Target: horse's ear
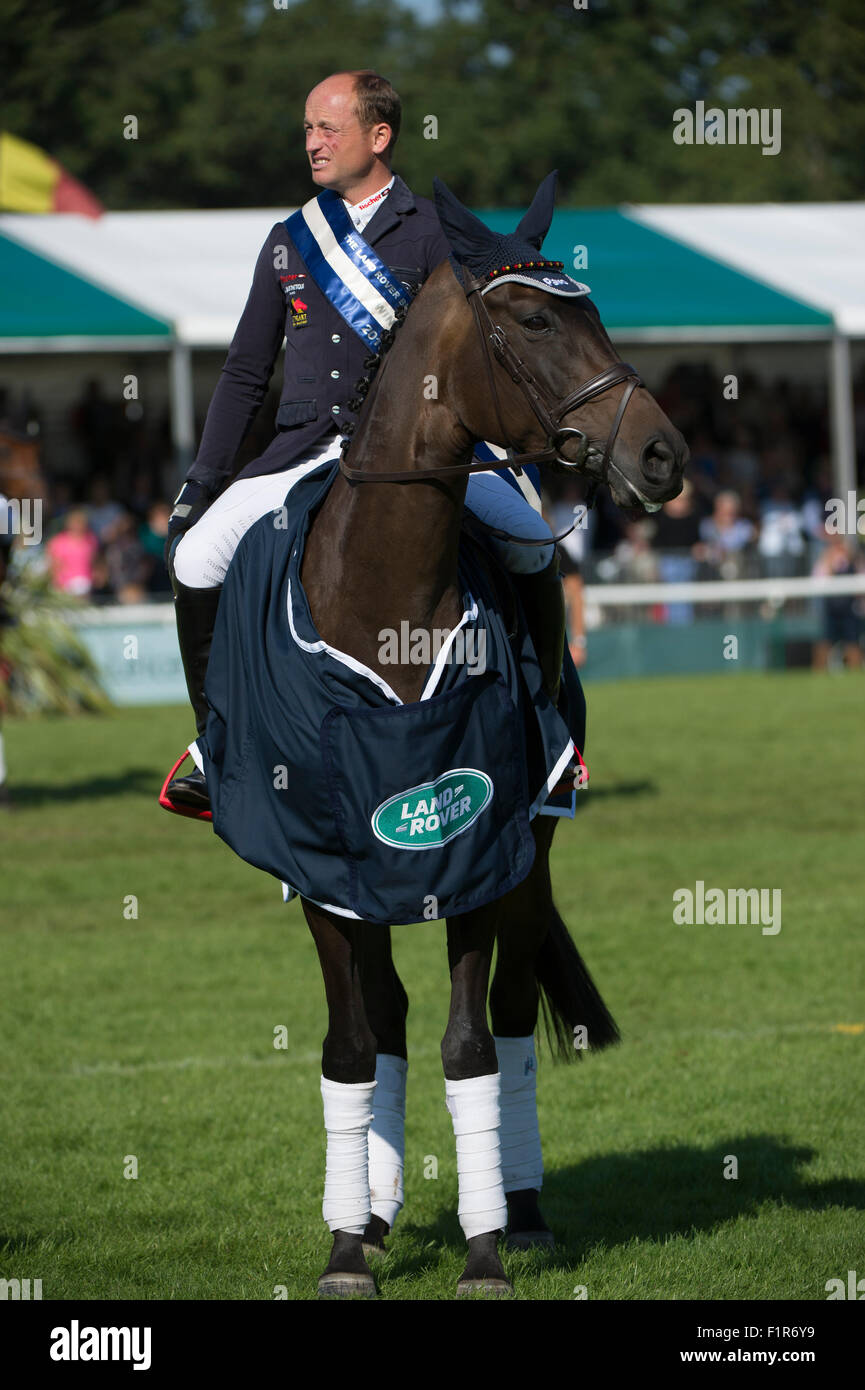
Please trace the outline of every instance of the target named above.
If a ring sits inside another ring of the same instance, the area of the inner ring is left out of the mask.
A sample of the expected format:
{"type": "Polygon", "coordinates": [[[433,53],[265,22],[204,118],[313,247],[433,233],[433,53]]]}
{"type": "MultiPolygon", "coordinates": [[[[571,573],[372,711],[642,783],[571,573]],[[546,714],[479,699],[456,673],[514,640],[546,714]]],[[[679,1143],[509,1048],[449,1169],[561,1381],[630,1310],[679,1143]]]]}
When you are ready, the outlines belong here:
{"type": "Polygon", "coordinates": [[[440,179],[434,178],[433,182],[435,203],[441,225],[457,260],[471,269],[484,267],[497,241],[496,235],[461,203],[440,179]]]}
{"type": "Polygon", "coordinates": [[[530,206],[515,230],[515,235],[519,236],[540,250],[544,239],[549,230],[554,212],[557,171],[553,170],[540,184],[530,206]]]}

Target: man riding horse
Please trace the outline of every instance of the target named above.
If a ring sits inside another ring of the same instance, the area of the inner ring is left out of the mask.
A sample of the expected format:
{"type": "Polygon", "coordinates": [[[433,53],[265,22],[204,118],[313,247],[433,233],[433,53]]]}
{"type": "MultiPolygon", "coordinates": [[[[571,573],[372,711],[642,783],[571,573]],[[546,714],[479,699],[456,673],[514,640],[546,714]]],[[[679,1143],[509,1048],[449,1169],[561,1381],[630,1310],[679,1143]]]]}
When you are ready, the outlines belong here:
{"type": "MultiPolygon", "coordinates": [[[[339,455],[341,436],[355,418],[347,403],[373,346],[323,290],[309,259],[318,250],[300,213],[271,229],[257,261],[252,287],[209,408],[198,455],[174,504],[166,551],[174,591],[179,646],[199,736],[204,732],[208,713],[204,684],[221,587],[239,540],[256,520],[281,506],[288,491],[310,470],[339,455]],[[284,378],[275,438],[261,456],[233,476],[235,458],[263,400],[284,338],[286,342],[284,378]]],[[[338,194],[355,230],[361,255],[370,249],[412,295],[451,251],[432,202],[414,194],[390,167],[401,119],[400,99],[385,79],[368,70],[331,75],[309,93],[305,113],[306,152],[314,185],[338,194]]],[[[471,477],[465,507],[485,525],[530,544],[492,539],[500,559],[519,578],[520,596],[539,651],[551,651],[549,685],[557,683],[564,637],[564,609],[552,536],[540,513],[540,500],[530,478],[490,472],[471,477]]],[[[209,815],[210,800],[201,770],[169,782],[163,803],[185,814],[209,815]]]]}
{"type": "MultiPolygon", "coordinates": [[[[399,100],[386,81],[368,71],[334,75],[312,90],[306,108],[306,147],[314,182],[324,192],[268,234],[254,272],[253,286],[209,410],[199,453],[174,506],[167,549],[177,608],[178,638],[200,739],[205,734],[210,711],[203,689],[221,590],[236,548],[256,521],[281,509],[295,485],[338,457],[358,406],[349,396],[411,298],[452,251],[432,203],[415,196],[391,169],[391,154],[399,128],[399,100]],[[285,376],[274,442],[227,486],[235,456],[263,398],[284,335],[286,339],[285,376]]],[[[526,475],[473,471],[467,482],[465,509],[492,531],[491,544],[516,586],[547,690],[554,703],[562,665],[565,619],[553,537],[540,513],[540,500],[526,475]]],[[[405,1039],[395,1036],[374,1055],[375,1119],[369,1135],[370,1237],[380,1241],[402,1208],[402,1142],[406,1079],[405,1039]]],[[[530,1029],[527,1036],[502,1040],[502,1095],[520,1097],[519,1132],[526,1130],[526,1152],[514,1147],[515,1173],[505,1176],[508,1199],[528,1197],[522,1230],[534,1230],[535,1242],[548,1236],[537,1210],[540,1164],[533,1096],[525,1080],[534,1055],[530,1029]]],[[[495,242],[495,268],[504,286],[513,280],[566,303],[579,302],[588,291],[539,254],[540,240],[518,235],[495,242]]],[[[206,780],[201,770],[166,785],[162,802],[188,815],[208,815],[211,806],[206,780]]],[[[388,467],[417,466],[417,460],[395,455],[388,467]]],[[[506,456],[502,441],[486,460],[506,456]]],[[[261,547],[259,527],[246,542],[261,547]]]]}
{"type": "Polygon", "coordinates": [[[326,459],[290,487],[278,517],[262,516],[241,540],[226,576],[207,676],[209,719],[195,750],[211,795],[214,830],[241,858],[281,880],[286,896],[298,895],[319,955],[328,1008],[320,1078],[327,1144],[323,1216],[334,1238],[329,1262],[319,1280],[320,1297],[376,1296],[366,1253],[380,1252],[403,1197],[407,998],[391,957],[390,926],[433,918],[445,921],[452,1000],[440,1051],[456,1144],[459,1219],[468,1248],[456,1295],[512,1293],[496,1245],[501,1230],[518,1249],[553,1243],[538,1203],[543,1171],[535,1092],[534,1035],[543,996],[566,1054],[615,1042],[617,1030],[553,903],[548,856],[557,819],[546,813],[564,768],[581,743],[582,696],[564,670],[559,704],[553,704],[538,650],[517,592],[463,527],[467,485],[488,462],[471,460],[479,438],[505,450],[512,467],[547,463],[605,481],[619,506],[656,508],[679,491],[687,448],[629,363],[619,362],[588,292],[540,254],[553,217],[555,174],[550,174],[512,234],[493,233],[437,181],[435,202],[452,250],[412,302],[370,247],[362,249],[340,196],[327,191],[290,220],[329,292],[355,305],[348,322],[368,329],[379,350],[350,405],[360,416],[340,459],[326,459]],[[382,630],[392,624],[445,631],[450,647],[467,632],[486,637],[483,670],[450,663],[447,645],[433,662],[383,650],[382,630]]]}

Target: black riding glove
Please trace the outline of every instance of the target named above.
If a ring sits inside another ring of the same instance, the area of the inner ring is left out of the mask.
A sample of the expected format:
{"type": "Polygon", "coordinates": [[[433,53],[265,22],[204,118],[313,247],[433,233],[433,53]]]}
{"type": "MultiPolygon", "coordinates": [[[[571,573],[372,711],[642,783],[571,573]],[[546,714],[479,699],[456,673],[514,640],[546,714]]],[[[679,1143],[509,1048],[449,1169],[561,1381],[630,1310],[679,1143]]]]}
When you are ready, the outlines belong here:
{"type": "Polygon", "coordinates": [[[202,484],[194,480],[187,480],[183,485],[174,503],[174,508],[169,519],[167,537],[164,552],[166,567],[169,567],[169,560],[172,548],[176,540],[195,525],[212,503],[215,495],[202,484]]]}

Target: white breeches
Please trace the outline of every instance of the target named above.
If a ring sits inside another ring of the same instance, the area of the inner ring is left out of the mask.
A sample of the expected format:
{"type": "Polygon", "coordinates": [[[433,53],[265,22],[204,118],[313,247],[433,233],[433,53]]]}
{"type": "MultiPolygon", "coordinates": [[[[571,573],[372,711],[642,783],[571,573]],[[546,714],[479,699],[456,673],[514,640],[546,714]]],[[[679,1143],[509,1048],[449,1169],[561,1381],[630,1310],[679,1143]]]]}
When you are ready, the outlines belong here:
{"type": "MultiPolygon", "coordinates": [[[[297,482],[322,462],[339,458],[340,440],[336,435],[307,460],[281,472],[237,480],[218,497],[195,526],[185,533],[176,546],[174,564],[176,579],[189,588],[212,588],[223,584],[229,564],[242,537],[254,522],[283,505],[286,495],[297,482]]],[[[546,540],[549,544],[527,546],[492,538],[491,543],[504,567],[516,574],[536,573],[550,565],[555,551],[551,533],[542,516],[504,478],[493,472],[469,475],[465,505],[481,522],[527,540],[546,540]]]]}

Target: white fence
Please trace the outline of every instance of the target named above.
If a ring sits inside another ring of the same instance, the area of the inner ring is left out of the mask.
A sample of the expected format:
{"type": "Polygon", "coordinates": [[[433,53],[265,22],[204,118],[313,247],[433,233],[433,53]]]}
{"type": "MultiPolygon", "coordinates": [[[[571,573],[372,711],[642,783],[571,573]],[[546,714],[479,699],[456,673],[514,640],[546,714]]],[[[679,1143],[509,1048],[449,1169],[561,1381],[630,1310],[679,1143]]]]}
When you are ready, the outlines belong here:
{"type": "MultiPolygon", "coordinates": [[[[865,574],[828,578],[761,579],[705,582],[586,585],[584,597],[589,639],[586,664],[581,673],[586,679],[613,679],[636,674],[731,669],[722,658],[721,637],[742,628],[742,658],[737,667],[763,668],[784,663],[778,649],[787,636],[806,637],[801,628],[787,632],[765,617],[780,621],[786,604],[806,601],[844,595],[865,595],[865,574]],[[692,604],[694,612],[679,624],[651,621],[644,609],[692,604]],[[700,609],[714,607],[715,615],[700,617],[700,609]],[[744,605],[733,618],[727,605],[744,605]],[[725,606],[727,617],[717,616],[719,606],[725,606]]],[[[176,634],[173,603],[160,604],[87,606],[76,613],[74,621],[97,663],[109,695],[118,704],[185,703],[186,691],[176,634]]]]}

